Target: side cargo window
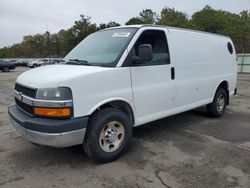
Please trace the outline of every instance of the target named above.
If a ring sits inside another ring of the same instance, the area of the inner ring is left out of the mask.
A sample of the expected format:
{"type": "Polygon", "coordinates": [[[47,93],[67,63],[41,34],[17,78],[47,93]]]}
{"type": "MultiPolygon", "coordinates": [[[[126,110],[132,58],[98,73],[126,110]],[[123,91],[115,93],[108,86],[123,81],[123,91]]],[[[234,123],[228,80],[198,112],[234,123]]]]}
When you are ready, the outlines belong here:
{"type": "Polygon", "coordinates": [[[150,61],[146,62],[142,65],[140,66],[155,65],[170,64],[170,59],[168,46],[166,36],[164,31],[156,30],[147,30],[143,32],[137,41],[134,46],[134,53],[137,57],[138,55],[138,49],[141,44],[149,44],[152,46],[153,54],[153,59],[150,61]]]}

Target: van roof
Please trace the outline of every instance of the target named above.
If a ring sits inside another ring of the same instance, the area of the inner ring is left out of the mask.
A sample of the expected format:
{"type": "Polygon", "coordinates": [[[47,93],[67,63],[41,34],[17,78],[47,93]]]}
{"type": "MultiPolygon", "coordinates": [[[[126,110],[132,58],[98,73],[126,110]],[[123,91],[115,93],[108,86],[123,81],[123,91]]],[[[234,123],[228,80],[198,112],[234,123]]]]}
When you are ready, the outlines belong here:
{"type": "Polygon", "coordinates": [[[126,25],[114,27],[108,28],[103,30],[106,30],[116,28],[135,28],[150,27],[162,28],[166,28],[172,30],[177,30],[191,32],[200,33],[213,35],[223,37],[228,38],[230,37],[214,33],[207,32],[203,31],[195,30],[190,29],[182,28],[175,27],[162,25],[157,25],[146,24],[142,25],[126,25]]]}

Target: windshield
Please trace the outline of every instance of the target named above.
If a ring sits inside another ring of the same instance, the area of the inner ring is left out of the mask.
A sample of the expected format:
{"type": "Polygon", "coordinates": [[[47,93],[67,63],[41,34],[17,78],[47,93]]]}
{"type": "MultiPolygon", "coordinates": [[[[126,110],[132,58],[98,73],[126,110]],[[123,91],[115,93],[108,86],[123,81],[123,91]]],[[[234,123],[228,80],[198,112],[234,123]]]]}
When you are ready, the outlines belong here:
{"type": "Polygon", "coordinates": [[[109,66],[113,67],[116,66],[118,60],[128,44],[134,35],[137,29],[135,28],[118,28],[116,29],[105,30],[94,33],[90,35],[81,42],[74,48],[72,50],[65,58],[66,63],[73,60],[78,60],[79,64],[84,61],[90,65],[105,66],[109,66]]]}

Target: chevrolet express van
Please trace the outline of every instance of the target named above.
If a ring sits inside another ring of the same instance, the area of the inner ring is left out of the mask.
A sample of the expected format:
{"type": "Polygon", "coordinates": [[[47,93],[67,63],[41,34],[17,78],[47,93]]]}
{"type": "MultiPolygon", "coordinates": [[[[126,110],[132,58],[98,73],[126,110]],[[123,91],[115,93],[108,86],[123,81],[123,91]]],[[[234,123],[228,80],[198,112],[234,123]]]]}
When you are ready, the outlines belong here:
{"type": "Polygon", "coordinates": [[[17,78],[14,92],[15,104],[10,106],[8,111],[14,127],[29,141],[37,144],[58,147],[65,147],[82,144],[85,152],[99,162],[108,162],[116,159],[124,153],[129,145],[134,127],[205,105],[209,115],[216,117],[222,116],[229,102],[229,97],[235,93],[237,72],[236,55],[232,40],[228,37],[202,32],[162,26],[135,25],[111,28],[99,31],[90,35],[77,45],[65,58],[65,63],[57,65],[50,65],[37,68],[23,73],[17,78]]]}

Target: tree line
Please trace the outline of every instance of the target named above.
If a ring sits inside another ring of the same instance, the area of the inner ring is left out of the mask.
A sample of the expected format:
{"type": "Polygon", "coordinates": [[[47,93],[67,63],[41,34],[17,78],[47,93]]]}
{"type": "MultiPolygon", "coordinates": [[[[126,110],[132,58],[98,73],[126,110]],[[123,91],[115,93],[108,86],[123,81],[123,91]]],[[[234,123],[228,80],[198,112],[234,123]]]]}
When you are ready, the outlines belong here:
{"type": "MultiPolygon", "coordinates": [[[[140,12],[138,16],[132,18],[127,21],[125,25],[140,24],[151,24],[164,25],[203,31],[225,35],[231,37],[234,43],[237,53],[250,53],[250,13],[246,10],[241,12],[238,14],[226,11],[213,9],[209,6],[205,6],[202,10],[196,12],[190,17],[185,13],[174,9],[166,7],[158,14],[150,9],[145,9],[140,12]]],[[[91,22],[90,16],[80,15],[80,20],[74,22],[74,25],[70,28],[66,30],[62,29],[57,33],[52,34],[48,31],[42,34],[24,36],[22,42],[18,44],[15,44],[9,47],[0,48],[0,58],[10,58],[29,57],[33,58],[40,57],[64,57],[70,50],[91,33],[103,29],[120,25],[119,23],[112,21],[108,23],[96,24],[91,22]]]]}

